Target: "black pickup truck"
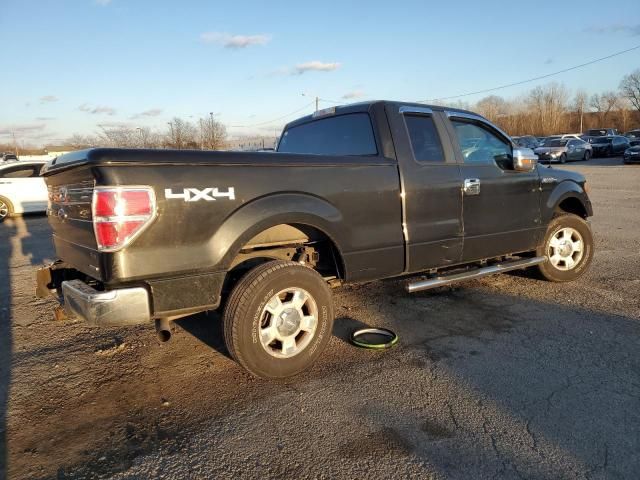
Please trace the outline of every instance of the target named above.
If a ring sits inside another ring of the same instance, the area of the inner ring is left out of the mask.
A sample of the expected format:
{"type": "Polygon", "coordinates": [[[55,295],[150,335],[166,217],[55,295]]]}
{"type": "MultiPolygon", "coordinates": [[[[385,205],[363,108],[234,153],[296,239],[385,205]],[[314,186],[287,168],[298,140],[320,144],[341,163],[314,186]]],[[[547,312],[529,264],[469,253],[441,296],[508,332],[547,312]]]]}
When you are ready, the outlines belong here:
{"type": "Polygon", "coordinates": [[[287,124],[274,153],[215,152],[131,149],[93,149],[62,155],[43,169],[51,200],[48,210],[58,261],[38,271],[38,295],[57,294],[67,316],[75,316],[95,325],[128,325],[155,321],[161,340],[170,338],[169,321],[197,312],[223,308],[224,338],[230,354],[254,375],[270,378],[294,375],[312,364],[330,339],[334,315],[330,289],[344,282],[364,282],[406,275],[409,293],[490,274],[536,266],[543,277],[553,281],[574,280],[588,268],[593,255],[593,239],[586,219],[593,213],[583,176],[538,165],[532,151],[515,147],[509,136],[484,118],[468,111],[400,102],[376,101],[326,109],[287,124]]]}

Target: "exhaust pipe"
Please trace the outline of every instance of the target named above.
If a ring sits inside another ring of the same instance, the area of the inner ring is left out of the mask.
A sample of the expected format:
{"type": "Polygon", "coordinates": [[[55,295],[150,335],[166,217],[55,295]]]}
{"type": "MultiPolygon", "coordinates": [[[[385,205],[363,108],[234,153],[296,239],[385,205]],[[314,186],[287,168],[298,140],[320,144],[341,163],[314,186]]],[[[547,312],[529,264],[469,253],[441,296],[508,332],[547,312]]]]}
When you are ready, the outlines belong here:
{"type": "Polygon", "coordinates": [[[158,339],[162,342],[168,342],[171,338],[172,335],[170,322],[168,318],[161,318],[155,320],[156,331],[158,339]]]}

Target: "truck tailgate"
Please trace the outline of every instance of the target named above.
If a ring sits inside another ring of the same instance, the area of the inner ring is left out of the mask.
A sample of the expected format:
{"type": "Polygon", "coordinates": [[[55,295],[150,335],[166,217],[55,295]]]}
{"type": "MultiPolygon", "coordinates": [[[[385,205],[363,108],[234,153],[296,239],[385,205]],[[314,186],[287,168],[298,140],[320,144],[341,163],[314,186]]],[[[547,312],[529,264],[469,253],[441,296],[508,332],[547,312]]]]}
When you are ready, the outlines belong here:
{"type": "Polygon", "coordinates": [[[80,166],[59,171],[53,171],[45,178],[48,190],[49,202],[47,213],[53,233],[53,241],[58,255],[87,275],[95,277],[98,270],[99,257],[93,228],[91,204],[95,182],[91,169],[86,166],[80,166]]]}

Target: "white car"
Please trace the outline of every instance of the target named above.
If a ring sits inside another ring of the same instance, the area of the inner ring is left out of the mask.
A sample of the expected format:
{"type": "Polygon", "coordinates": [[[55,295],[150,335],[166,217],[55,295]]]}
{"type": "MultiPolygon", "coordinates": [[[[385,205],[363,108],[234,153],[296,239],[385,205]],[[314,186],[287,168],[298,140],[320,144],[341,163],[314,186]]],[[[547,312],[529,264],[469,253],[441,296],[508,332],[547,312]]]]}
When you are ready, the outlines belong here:
{"type": "Polygon", "coordinates": [[[22,161],[0,164],[0,222],[12,215],[33,212],[45,212],[48,204],[48,192],[44,180],[39,173],[46,162],[22,161]]]}

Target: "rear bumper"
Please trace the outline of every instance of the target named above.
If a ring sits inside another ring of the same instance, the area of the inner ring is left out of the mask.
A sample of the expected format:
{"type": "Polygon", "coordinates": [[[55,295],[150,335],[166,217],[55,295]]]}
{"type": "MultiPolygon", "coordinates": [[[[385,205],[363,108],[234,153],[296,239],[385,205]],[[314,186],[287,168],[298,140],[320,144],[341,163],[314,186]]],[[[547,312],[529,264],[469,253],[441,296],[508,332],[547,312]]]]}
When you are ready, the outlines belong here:
{"type": "Polygon", "coordinates": [[[155,279],[133,285],[122,286],[116,285],[108,286],[84,274],[68,264],[58,261],[40,268],[36,271],[36,297],[47,298],[52,295],[57,298],[68,317],[80,318],[92,325],[102,326],[117,325],[121,326],[143,324],[162,317],[174,317],[218,308],[221,301],[221,290],[226,277],[226,272],[205,273],[161,279],[155,279]]]}
{"type": "Polygon", "coordinates": [[[139,287],[117,289],[108,291],[98,291],[80,280],[62,281],[62,294],[65,313],[70,317],[76,317],[82,319],[91,325],[100,326],[121,325],[119,326],[147,323],[152,320],[148,293],[145,288],[139,287]]]}

